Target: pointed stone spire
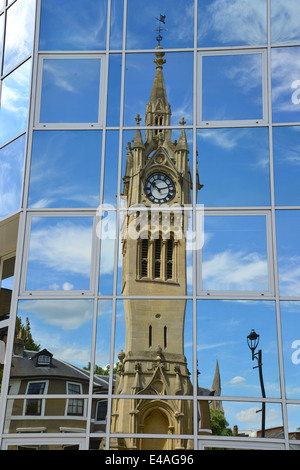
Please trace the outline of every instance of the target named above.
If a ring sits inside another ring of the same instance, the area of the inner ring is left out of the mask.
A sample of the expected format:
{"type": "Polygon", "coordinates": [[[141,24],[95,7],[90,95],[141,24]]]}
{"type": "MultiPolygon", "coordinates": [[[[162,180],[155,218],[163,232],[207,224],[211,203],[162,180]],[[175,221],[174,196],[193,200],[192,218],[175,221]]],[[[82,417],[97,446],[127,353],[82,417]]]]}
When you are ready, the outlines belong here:
{"type": "MultiPolygon", "coordinates": [[[[166,90],[163,73],[163,65],[167,62],[164,58],[164,54],[162,46],[157,46],[156,49],[154,62],[156,65],[156,71],[152,89],[149,101],[146,106],[145,121],[146,126],[169,126],[171,119],[171,108],[167,98],[166,90]]],[[[151,144],[155,143],[154,148],[157,147],[157,137],[160,131],[156,129],[152,130],[146,131],[146,143],[151,144]]],[[[163,133],[164,138],[170,140],[171,136],[171,132],[168,130],[164,130],[163,133]]]]}
{"type": "MultiPolygon", "coordinates": [[[[212,385],[212,387],[211,387],[214,391],[215,396],[221,396],[221,385],[220,372],[219,367],[218,360],[216,360],[216,364],[215,373],[212,385]]],[[[220,401],[215,401],[215,400],[211,402],[210,407],[213,409],[217,409],[223,412],[222,402],[220,401]]]]}
{"type": "Polygon", "coordinates": [[[135,119],[137,124],[137,128],[135,136],[133,140],[133,148],[140,148],[144,149],[144,144],[141,132],[139,128],[140,123],[141,119],[139,114],[138,113],[135,119]]]}
{"type": "Polygon", "coordinates": [[[157,59],[154,59],[154,63],[156,63],[156,73],[150,97],[150,103],[156,105],[158,100],[161,100],[162,104],[165,106],[169,105],[167,97],[163,73],[162,70],[163,66],[167,61],[163,58],[165,54],[162,50],[163,48],[157,45],[155,54],[157,59]]]}
{"type": "MultiPolygon", "coordinates": [[[[187,150],[185,151],[189,152],[189,149],[185,131],[184,127],[181,132],[181,133],[180,137],[176,146],[176,151],[183,150],[187,150]]],[[[184,117],[182,117],[180,122],[178,123],[183,126],[186,124],[184,117]]]]}

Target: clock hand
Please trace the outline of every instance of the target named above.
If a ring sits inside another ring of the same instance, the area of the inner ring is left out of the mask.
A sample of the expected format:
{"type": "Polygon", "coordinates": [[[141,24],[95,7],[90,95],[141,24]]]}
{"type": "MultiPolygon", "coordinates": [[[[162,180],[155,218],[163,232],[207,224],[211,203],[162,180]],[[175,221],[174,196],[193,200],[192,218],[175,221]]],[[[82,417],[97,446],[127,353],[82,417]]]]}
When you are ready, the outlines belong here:
{"type": "Polygon", "coordinates": [[[151,185],[155,187],[160,193],[161,191],[161,190],[155,183],[151,183],[151,185]]]}

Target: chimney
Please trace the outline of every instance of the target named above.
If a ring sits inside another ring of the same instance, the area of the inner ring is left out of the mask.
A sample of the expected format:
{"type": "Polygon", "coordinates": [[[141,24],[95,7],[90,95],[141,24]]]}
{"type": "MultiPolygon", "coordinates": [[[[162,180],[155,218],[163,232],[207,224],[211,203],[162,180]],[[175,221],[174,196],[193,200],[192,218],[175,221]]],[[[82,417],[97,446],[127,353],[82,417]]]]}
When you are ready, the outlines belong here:
{"type": "Polygon", "coordinates": [[[16,338],[15,336],[14,343],[13,351],[14,355],[19,356],[23,356],[24,348],[24,338],[23,340],[21,330],[16,338]]]}

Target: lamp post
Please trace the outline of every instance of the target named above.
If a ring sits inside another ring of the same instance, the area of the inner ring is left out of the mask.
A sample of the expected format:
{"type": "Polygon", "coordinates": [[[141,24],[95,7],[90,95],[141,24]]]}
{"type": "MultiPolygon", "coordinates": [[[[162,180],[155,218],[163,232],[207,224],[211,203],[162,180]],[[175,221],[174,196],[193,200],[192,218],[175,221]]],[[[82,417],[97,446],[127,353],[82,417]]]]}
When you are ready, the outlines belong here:
{"type": "MultiPolygon", "coordinates": [[[[254,353],[258,345],[260,335],[256,333],[254,329],[252,329],[250,333],[247,337],[247,342],[249,347],[252,352],[252,360],[257,359],[258,363],[258,365],[254,367],[253,368],[253,369],[258,367],[259,371],[259,376],[262,395],[263,398],[266,398],[265,390],[264,386],[262,370],[262,352],[261,348],[258,352],[254,353]]],[[[265,402],[262,402],[262,423],[261,427],[262,437],[265,437],[265,402]]]]}

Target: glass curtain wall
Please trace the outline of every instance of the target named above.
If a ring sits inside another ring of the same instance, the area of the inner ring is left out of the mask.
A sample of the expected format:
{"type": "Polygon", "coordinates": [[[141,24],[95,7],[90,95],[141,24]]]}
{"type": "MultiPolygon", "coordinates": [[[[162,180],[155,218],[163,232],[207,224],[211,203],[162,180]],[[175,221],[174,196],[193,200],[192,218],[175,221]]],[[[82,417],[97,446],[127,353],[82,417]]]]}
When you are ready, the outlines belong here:
{"type": "MultiPolygon", "coordinates": [[[[216,448],[299,449],[299,341],[297,325],[300,319],[299,222],[300,39],[297,21],[300,8],[295,2],[278,0],[232,1],[208,0],[89,0],[88,5],[78,0],[38,0],[34,40],[33,71],[20,233],[15,264],[15,280],[2,386],[0,433],[1,449],[191,450],[216,448]]],[[[5,101],[5,91],[22,108],[25,95],[18,99],[14,85],[28,82],[13,75],[28,68],[29,47],[24,39],[20,48],[12,29],[20,8],[22,18],[26,18],[28,0],[18,0],[0,9],[0,21],[7,38],[2,49],[2,113],[10,113],[6,119],[21,119],[22,113],[5,101]]],[[[32,27],[31,18],[22,24],[27,33],[32,27]]],[[[0,133],[9,132],[10,126],[0,126],[0,133]]]]}

